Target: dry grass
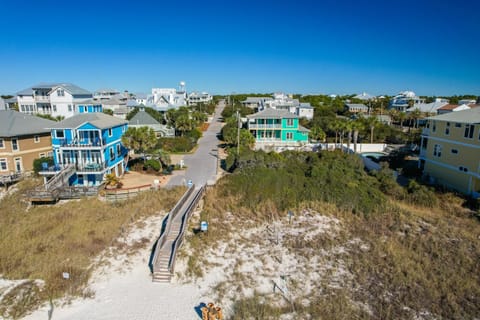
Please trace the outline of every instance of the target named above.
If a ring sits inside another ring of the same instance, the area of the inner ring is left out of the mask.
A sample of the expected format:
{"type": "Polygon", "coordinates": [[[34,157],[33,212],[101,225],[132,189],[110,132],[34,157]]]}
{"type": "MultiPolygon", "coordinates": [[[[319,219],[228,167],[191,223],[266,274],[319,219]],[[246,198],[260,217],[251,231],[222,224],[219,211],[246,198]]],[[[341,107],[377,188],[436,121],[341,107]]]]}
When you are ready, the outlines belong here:
{"type": "MultiPolygon", "coordinates": [[[[92,262],[104,249],[115,244],[115,240],[125,234],[130,227],[137,221],[170,209],[182,194],[182,189],[147,191],[130,200],[111,204],[94,199],[84,199],[62,203],[52,206],[39,206],[31,207],[22,200],[23,189],[31,187],[31,182],[26,181],[18,185],[19,191],[4,198],[0,203],[0,273],[4,278],[15,279],[42,279],[45,284],[40,292],[38,301],[61,297],[67,294],[73,296],[82,295],[93,268],[92,262]],[[66,280],[62,278],[62,272],[70,272],[70,279],[66,280]]],[[[145,246],[146,240],[142,239],[133,244],[131,250],[145,246]]],[[[23,308],[19,302],[19,310],[14,314],[21,314],[31,309],[31,304],[23,308]]],[[[4,317],[14,317],[12,313],[0,314],[4,317]]],[[[0,301],[3,305],[8,302],[0,301]]]]}
{"type": "MultiPolygon", "coordinates": [[[[282,313],[304,319],[475,319],[480,313],[480,224],[473,211],[462,206],[464,200],[452,194],[436,194],[438,205],[433,208],[416,206],[406,201],[390,200],[384,212],[365,216],[339,209],[333,204],[322,202],[300,203],[294,210],[308,209],[339,220],[341,227],[335,234],[323,234],[307,239],[300,237],[285,237],[282,245],[291,252],[295,252],[299,262],[296,270],[307,273],[323,272],[324,277],[316,285],[307,297],[298,292],[294,301],[295,313],[285,304],[280,304],[270,296],[238,294],[233,307],[233,319],[278,319],[282,313]],[[323,250],[333,253],[323,257],[319,270],[313,270],[306,264],[323,250]],[[338,268],[345,268],[349,277],[338,279],[338,268]],[[337,248],[345,248],[344,252],[334,253],[337,248]]],[[[249,242],[259,242],[253,237],[244,236],[250,228],[255,228],[264,222],[271,223],[286,214],[277,209],[273,203],[266,202],[254,210],[241,203],[239,196],[226,196],[222,182],[207,192],[202,214],[209,220],[209,233],[208,237],[191,234],[186,242],[198,252],[206,252],[234,239],[237,247],[249,242]]],[[[208,273],[212,267],[198,256],[192,276],[208,273]]],[[[238,293],[256,289],[254,284],[238,275],[238,293]]],[[[225,295],[228,290],[221,282],[217,287],[219,297],[225,295]]],[[[289,287],[300,290],[304,284],[292,281],[289,287]]],[[[235,270],[241,267],[241,260],[231,265],[235,270]]]]}

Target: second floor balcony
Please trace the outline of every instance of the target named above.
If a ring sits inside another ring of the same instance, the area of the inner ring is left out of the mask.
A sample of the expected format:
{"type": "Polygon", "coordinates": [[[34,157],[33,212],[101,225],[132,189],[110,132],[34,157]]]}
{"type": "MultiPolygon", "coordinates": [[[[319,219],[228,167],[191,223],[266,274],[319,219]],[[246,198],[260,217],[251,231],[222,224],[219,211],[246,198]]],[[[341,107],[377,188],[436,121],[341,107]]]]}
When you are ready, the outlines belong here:
{"type": "Polygon", "coordinates": [[[249,129],[256,130],[267,129],[274,130],[274,129],[278,130],[282,129],[282,125],[280,123],[276,124],[269,124],[253,123],[249,123],[248,125],[249,129]]]}
{"type": "Polygon", "coordinates": [[[50,102],[50,97],[47,95],[36,95],[34,98],[36,102],[50,102]]]}
{"type": "Polygon", "coordinates": [[[82,139],[59,139],[59,143],[60,147],[65,148],[99,148],[103,147],[106,143],[102,140],[104,139],[97,138],[91,139],[86,138],[82,139]]]}

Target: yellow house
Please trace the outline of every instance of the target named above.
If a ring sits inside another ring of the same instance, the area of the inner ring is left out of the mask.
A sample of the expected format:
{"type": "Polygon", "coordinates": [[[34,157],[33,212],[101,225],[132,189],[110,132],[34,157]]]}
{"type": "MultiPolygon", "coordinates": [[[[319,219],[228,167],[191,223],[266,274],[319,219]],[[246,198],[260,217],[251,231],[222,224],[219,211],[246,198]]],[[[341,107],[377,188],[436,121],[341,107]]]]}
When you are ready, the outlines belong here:
{"type": "Polygon", "coordinates": [[[50,129],[45,128],[50,127],[56,122],[10,110],[0,110],[0,176],[9,175],[15,173],[21,173],[33,170],[33,163],[34,159],[52,155],[52,149],[50,129]]]}
{"type": "Polygon", "coordinates": [[[476,198],[480,197],[480,108],[473,108],[469,110],[459,111],[427,118],[427,126],[422,132],[419,167],[423,169],[424,176],[428,177],[430,181],[458,191],[476,198]]]}

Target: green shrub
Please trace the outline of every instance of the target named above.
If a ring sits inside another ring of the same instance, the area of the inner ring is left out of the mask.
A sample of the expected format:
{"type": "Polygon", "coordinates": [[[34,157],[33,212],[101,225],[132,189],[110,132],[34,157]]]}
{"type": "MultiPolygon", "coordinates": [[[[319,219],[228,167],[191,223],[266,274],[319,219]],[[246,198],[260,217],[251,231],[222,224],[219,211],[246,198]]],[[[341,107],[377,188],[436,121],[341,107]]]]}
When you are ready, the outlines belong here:
{"type": "Polygon", "coordinates": [[[161,165],[159,161],[154,159],[149,159],[151,160],[146,160],[144,165],[147,169],[149,168],[155,170],[155,171],[159,171],[161,169],[161,165]]]}
{"type": "Polygon", "coordinates": [[[45,163],[47,163],[49,167],[50,166],[54,165],[54,162],[53,157],[42,157],[38,159],[34,159],[33,164],[33,169],[36,174],[38,174],[43,169],[42,164],[45,163]]]}
{"type": "Polygon", "coordinates": [[[434,192],[427,187],[418,183],[412,179],[407,187],[408,195],[407,200],[412,203],[418,205],[426,207],[436,207],[438,204],[438,199],[434,192]]]}
{"type": "Polygon", "coordinates": [[[171,152],[175,153],[178,152],[188,152],[192,150],[196,144],[196,141],[192,140],[192,138],[185,136],[183,137],[164,137],[159,139],[159,141],[158,146],[167,152],[171,152]]]}

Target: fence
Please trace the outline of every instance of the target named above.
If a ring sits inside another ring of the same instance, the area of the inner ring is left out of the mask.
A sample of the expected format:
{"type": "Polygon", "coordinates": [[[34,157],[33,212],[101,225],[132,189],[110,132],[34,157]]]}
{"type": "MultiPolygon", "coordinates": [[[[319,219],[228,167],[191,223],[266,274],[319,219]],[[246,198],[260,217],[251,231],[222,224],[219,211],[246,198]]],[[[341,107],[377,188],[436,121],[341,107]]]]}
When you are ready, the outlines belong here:
{"type": "Polygon", "coordinates": [[[105,199],[108,201],[116,202],[115,201],[127,200],[138,195],[139,192],[151,190],[153,188],[152,187],[149,183],[148,185],[144,185],[135,187],[118,189],[109,190],[105,189],[104,191],[105,199]]]}

